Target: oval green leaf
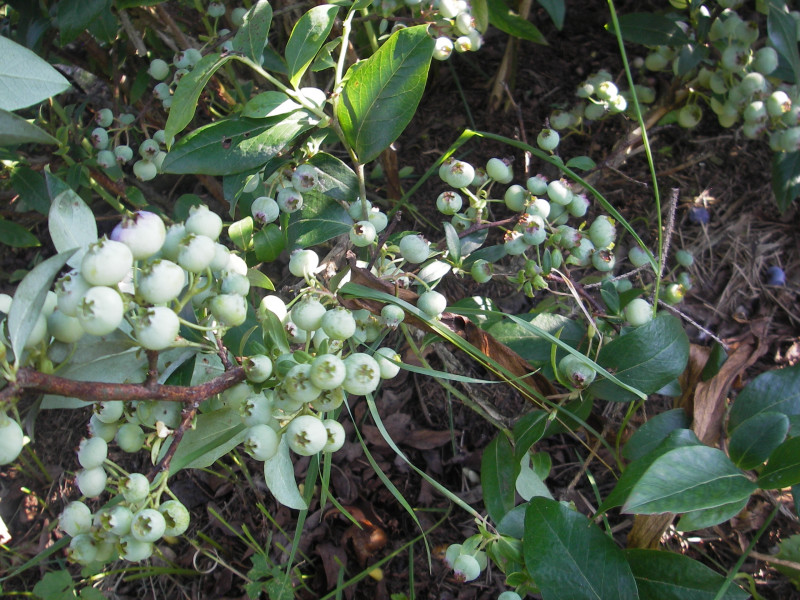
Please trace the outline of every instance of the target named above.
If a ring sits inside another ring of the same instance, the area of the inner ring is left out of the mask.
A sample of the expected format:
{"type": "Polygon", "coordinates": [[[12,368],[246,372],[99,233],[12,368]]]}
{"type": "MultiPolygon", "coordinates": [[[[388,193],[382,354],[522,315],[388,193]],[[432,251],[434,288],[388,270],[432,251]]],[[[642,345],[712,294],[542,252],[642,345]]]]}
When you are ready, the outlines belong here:
{"type": "Polygon", "coordinates": [[[636,514],[681,513],[718,507],[749,497],[756,487],[730,460],[721,450],[704,446],[689,446],[672,450],[657,458],[635,484],[623,507],[623,511],[636,514]]]}
{"type": "MultiPolygon", "coordinates": [[[[679,320],[670,314],[660,313],[650,322],[618,337],[602,348],[597,360],[598,364],[606,369],[623,382],[647,394],[656,392],[681,374],[686,366],[689,355],[689,340],[679,320]]],[[[589,390],[597,397],[610,401],[629,402],[638,399],[635,394],[618,386],[611,381],[603,379],[590,386],[589,390]]]]}
{"type": "Polygon", "coordinates": [[[800,437],[795,437],[787,440],[772,452],[767,463],[758,480],[758,485],[765,489],[778,489],[795,485],[800,483],[800,437]]]}
{"type": "Polygon", "coordinates": [[[353,223],[352,219],[343,207],[326,196],[317,192],[308,192],[303,194],[304,204],[301,210],[292,214],[288,229],[289,247],[310,247],[324,242],[349,231],[353,223]]]}
{"type": "Polygon", "coordinates": [[[73,249],[78,249],[78,252],[74,253],[68,262],[70,266],[77,267],[82,259],[86,249],[89,245],[98,239],[97,225],[92,211],[79,195],[67,187],[66,191],[60,193],[54,198],[50,207],[48,218],[48,225],[50,236],[57,251],[62,252],[73,249]]]}
{"type": "Polygon", "coordinates": [[[668,45],[677,47],[689,41],[686,36],[675,21],[664,16],[649,12],[627,14],[619,16],[619,25],[621,34],[624,40],[628,42],[649,46],[668,45]]]}
{"type": "Polygon", "coordinates": [[[515,483],[520,471],[520,461],[514,458],[513,448],[505,435],[501,434],[491,441],[483,452],[481,464],[481,482],[484,500],[489,515],[495,523],[500,522],[505,514],[514,508],[515,498],[515,483]]]}
{"type": "Polygon", "coordinates": [[[0,217],[0,243],[4,244],[8,246],[21,248],[26,247],[36,247],[42,245],[37,237],[32,234],[26,229],[18,224],[0,217]]]}
{"type": "Polygon", "coordinates": [[[538,586],[544,600],[631,600],[639,598],[634,577],[623,552],[610,537],[606,535],[583,515],[556,501],[542,497],[535,497],[529,502],[525,516],[525,534],[523,538],[523,548],[525,565],[538,586]]]}
{"type": "Polygon", "coordinates": [[[765,372],[756,377],[740,392],[731,409],[727,430],[731,433],[741,424],[757,414],[764,412],[780,412],[789,417],[800,414],[800,364],[794,366],[765,372]]]}
{"type": "Polygon", "coordinates": [[[265,482],[270,491],[278,502],[290,508],[304,510],[308,507],[301,495],[295,478],[293,462],[290,456],[286,436],[283,436],[279,444],[277,454],[264,463],[265,482]]]}
{"type": "Polygon", "coordinates": [[[69,88],[70,84],[59,72],[48,63],[30,50],[0,35],[0,56],[4,57],[0,65],[0,109],[10,111],[34,105],[69,88]]]}
{"type": "Polygon", "coordinates": [[[59,141],[37,126],[25,119],[19,116],[4,110],[0,110],[0,146],[14,145],[30,143],[58,145],[59,141]]]}
{"type": "Polygon", "coordinates": [[[266,45],[273,14],[272,8],[267,0],[258,0],[257,4],[246,13],[242,25],[237,32],[232,43],[234,51],[242,53],[259,65],[266,45]]]}
{"type": "Polygon", "coordinates": [[[338,7],[328,4],[313,7],[300,18],[295,25],[286,46],[285,54],[290,81],[293,86],[297,88],[303,75],[325,42],[333,26],[336,15],[338,11],[338,7]]]}
{"type": "Polygon", "coordinates": [[[428,34],[426,24],[402,29],[392,34],[380,49],[368,59],[357,65],[357,69],[351,69],[343,91],[336,105],[336,115],[348,142],[362,163],[370,162],[399,137],[415,113],[425,87],[429,67],[435,42],[428,34]]]}
{"type": "Polygon", "coordinates": [[[752,417],[736,428],[730,438],[728,446],[728,451],[732,460],[740,469],[747,470],[755,468],[767,460],[772,452],[783,442],[789,430],[790,424],[789,419],[786,415],[776,412],[763,412],[752,417]]]}
{"type": "Polygon", "coordinates": [[[683,409],[678,408],[661,413],[650,419],[636,431],[624,447],[622,454],[626,459],[633,461],[643,457],[654,449],[676,429],[688,429],[691,423],[686,413],[683,409]]]}

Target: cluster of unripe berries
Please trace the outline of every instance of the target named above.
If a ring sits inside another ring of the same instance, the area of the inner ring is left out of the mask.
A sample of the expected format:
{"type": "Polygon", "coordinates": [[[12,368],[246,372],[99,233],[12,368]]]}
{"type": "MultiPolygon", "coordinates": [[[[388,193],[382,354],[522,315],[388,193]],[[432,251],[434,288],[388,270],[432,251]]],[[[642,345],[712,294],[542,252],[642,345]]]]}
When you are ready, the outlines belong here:
{"type": "MultiPolygon", "coordinates": [[[[477,22],[472,14],[470,4],[465,0],[436,0],[432,5],[430,16],[437,18],[431,29],[437,33],[433,54],[434,59],[442,61],[448,59],[452,54],[454,50],[460,53],[479,50],[483,43],[481,34],[477,27],[477,22]]],[[[420,0],[406,0],[406,4],[413,6],[421,4],[420,0]]]]}
{"type": "MultiPolygon", "coordinates": [[[[800,105],[796,87],[785,84],[772,76],[779,66],[778,52],[771,45],[759,45],[760,31],[756,21],[743,19],[733,8],[742,5],[736,2],[720,2],[724,9],[714,18],[704,42],[714,49],[713,59],[705,60],[690,69],[682,67],[683,47],[659,46],[644,59],[644,66],[653,71],[672,70],[674,74],[687,80],[691,90],[688,101],[677,113],[677,121],[682,127],[692,128],[700,122],[703,112],[697,100],[705,100],[723,127],[730,128],[742,120],[742,134],[751,140],[767,136],[772,151],[791,152],[800,149],[800,105]]],[[[681,23],[685,33],[692,40],[691,45],[698,44],[697,32],[685,23],[681,23]]],[[[706,7],[700,7],[700,13],[707,18],[711,16],[706,7]]],[[[800,13],[795,14],[800,32],[800,13]]],[[[766,4],[760,10],[766,13],[766,4]]]]}
{"type": "MultiPolygon", "coordinates": [[[[95,126],[89,137],[92,145],[97,151],[95,159],[97,165],[113,174],[134,159],[134,151],[127,142],[132,134],[132,125],[135,120],[134,114],[126,113],[115,116],[112,110],[104,107],[95,113],[95,126]]],[[[151,138],[146,139],[137,147],[140,158],[133,163],[133,173],[139,180],[146,181],[153,179],[161,169],[161,165],[166,157],[166,152],[161,149],[165,143],[164,130],[157,130],[151,138]]]]}

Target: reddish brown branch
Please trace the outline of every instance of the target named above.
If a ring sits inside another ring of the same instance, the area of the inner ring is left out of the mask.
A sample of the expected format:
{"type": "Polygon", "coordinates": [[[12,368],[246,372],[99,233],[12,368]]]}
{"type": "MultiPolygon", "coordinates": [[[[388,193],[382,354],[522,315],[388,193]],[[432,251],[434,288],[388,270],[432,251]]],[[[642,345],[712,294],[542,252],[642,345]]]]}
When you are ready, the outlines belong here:
{"type": "Polygon", "coordinates": [[[76,398],[89,402],[114,401],[158,400],[197,404],[220,393],[245,379],[243,367],[235,367],[208,382],[195,386],[175,386],[152,383],[133,384],[78,381],[39,372],[30,368],[23,368],[18,371],[16,381],[12,382],[0,392],[0,404],[25,392],[44,393],[76,398]]]}

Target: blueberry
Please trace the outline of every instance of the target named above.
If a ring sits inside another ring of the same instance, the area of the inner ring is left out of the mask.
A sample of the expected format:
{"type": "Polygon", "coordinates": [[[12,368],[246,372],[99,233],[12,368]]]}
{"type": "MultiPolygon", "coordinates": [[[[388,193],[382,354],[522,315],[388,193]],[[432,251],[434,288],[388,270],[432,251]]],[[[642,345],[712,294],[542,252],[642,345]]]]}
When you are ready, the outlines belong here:
{"type": "Polygon", "coordinates": [[[766,272],[766,281],[767,285],[780,286],[784,286],[786,282],[786,278],[785,273],[781,267],[777,266],[770,266],[766,272]]]}
{"type": "Polygon", "coordinates": [[[689,208],[689,219],[692,223],[699,224],[706,224],[710,221],[710,216],[708,211],[705,207],[699,206],[689,208]]]}

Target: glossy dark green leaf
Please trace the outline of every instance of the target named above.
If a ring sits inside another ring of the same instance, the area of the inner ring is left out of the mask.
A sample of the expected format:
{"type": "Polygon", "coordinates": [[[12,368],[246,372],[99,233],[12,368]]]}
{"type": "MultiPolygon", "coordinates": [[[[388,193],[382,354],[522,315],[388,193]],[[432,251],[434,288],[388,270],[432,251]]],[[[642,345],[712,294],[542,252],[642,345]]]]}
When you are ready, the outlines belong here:
{"type": "Polygon", "coordinates": [[[497,525],[497,529],[498,533],[518,539],[524,538],[524,528],[525,512],[527,508],[527,503],[523,503],[515,507],[504,515],[497,525]]]}
{"type": "Polygon", "coordinates": [[[37,237],[32,234],[26,229],[13,221],[9,221],[0,217],[0,244],[4,244],[8,246],[21,248],[26,247],[36,247],[41,245],[37,237]]]}
{"type": "Polygon", "coordinates": [[[774,152],[772,158],[772,188],[779,210],[784,211],[788,209],[792,202],[800,196],[800,151],[793,152],[774,152]]]}
{"type": "Polygon", "coordinates": [[[447,248],[451,259],[457,263],[461,260],[461,243],[455,228],[448,222],[443,222],[443,226],[445,233],[447,248]]]}
{"type": "Polygon", "coordinates": [[[165,159],[162,169],[165,173],[223,175],[251,170],[266,163],[280,152],[298,135],[311,127],[305,114],[301,112],[274,123],[261,120],[233,119],[216,122],[198,129],[188,135],[172,148],[165,159]]]}
{"type": "MultiPolygon", "coordinates": [[[[241,417],[236,410],[224,409],[197,416],[197,427],[187,430],[176,451],[171,464],[171,473],[186,468],[202,468],[207,467],[226,454],[243,441],[248,429],[241,423],[241,417]]],[[[162,452],[167,450],[166,444],[162,452]]]]}
{"type": "Polygon", "coordinates": [[[525,532],[523,543],[525,565],[538,586],[544,600],[631,600],[639,598],[634,577],[623,552],[614,541],[583,515],[556,501],[542,497],[535,497],[529,502],[525,516],[525,532]]]}
{"type": "Polygon", "coordinates": [[[519,459],[537,442],[542,438],[549,422],[547,411],[537,409],[523,416],[514,424],[513,433],[515,444],[515,458],[519,459]]]}
{"type": "Polygon", "coordinates": [[[336,115],[347,140],[362,163],[370,162],[399,137],[415,113],[425,87],[433,49],[434,41],[427,31],[427,24],[402,29],[392,34],[382,47],[353,71],[352,66],[342,94],[336,105],[336,115]]]}
{"type": "Polygon", "coordinates": [[[548,45],[547,40],[538,28],[532,23],[526,19],[523,19],[518,13],[511,9],[504,0],[487,0],[489,19],[490,23],[498,29],[514,37],[543,45],[548,45]]]}
{"type": "Polygon", "coordinates": [[[22,117],[10,112],[0,109],[0,146],[8,146],[31,143],[41,144],[58,145],[58,140],[37,126],[22,117]]]}
{"type": "Polygon", "coordinates": [[[245,15],[243,23],[237,32],[232,42],[234,51],[242,53],[259,65],[266,45],[273,14],[272,8],[267,0],[259,0],[245,15]]]}
{"type": "Polygon", "coordinates": [[[233,55],[222,56],[218,53],[211,53],[201,58],[188,74],[184,75],[180,80],[172,98],[172,102],[165,127],[165,135],[168,149],[172,146],[174,138],[191,122],[194,116],[200,94],[214,73],[227,62],[233,59],[233,55]]]}
{"type": "Polygon", "coordinates": [[[484,500],[489,515],[494,522],[500,522],[504,515],[514,508],[515,498],[515,483],[520,470],[519,461],[514,459],[514,453],[510,443],[505,435],[501,434],[494,438],[484,450],[481,463],[481,482],[484,500]]]}
{"type": "Polygon", "coordinates": [[[301,210],[292,214],[288,229],[289,247],[311,247],[348,232],[353,224],[353,220],[342,206],[325,195],[315,192],[308,192],[304,195],[304,203],[301,210]]]}
{"type": "MultiPolygon", "coordinates": [[[[112,0],[107,0],[107,6],[88,24],[87,29],[96,40],[103,44],[111,44],[115,39],[120,28],[120,24],[115,13],[111,9],[112,0]]],[[[132,105],[134,101],[129,101],[132,105]]]]}
{"type": "Polygon", "coordinates": [[[619,16],[619,25],[623,39],[628,42],[649,46],[668,45],[676,47],[689,41],[675,21],[666,17],[650,12],[632,13],[619,16]]]}
{"type": "Polygon", "coordinates": [[[254,236],[254,246],[256,257],[260,262],[271,262],[276,260],[285,247],[285,241],[283,233],[277,225],[273,224],[269,224],[262,229],[256,232],[254,236]]]}
{"type": "Polygon", "coordinates": [[[727,359],[727,354],[724,348],[720,343],[714,342],[710,353],[701,373],[701,381],[708,381],[718,373],[727,359]]]}
{"type": "MultiPolygon", "coordinates": [[[[621,381],[647,394],[655,392],[674,379],[684,371],[689,355],[689,340],[679,320],[668,313],[659,313],[652,321],[618,337],[603,347],[596,362],[612,373],[621,381]]],[[[607,380],[598,380],[589,389],[594,395],[605,400],[627,402],[636,400],[637,396],[607,380]]]]}
{"type": "Polygon", "coordinates": [[[694,446],[698,446],[702,444],[695,434],[690,429],[677,429],[672,431],[654,448],[646,454],[631,462],[623,472],[614,488],[598,509],[599,513],[624,504],[632,489],[657,459],[673,449],[694,446]]]}
{"type": "Polygon", "coordinates": [[[748,419],[735,429],[730,437],[728,445],[728,453],[732,460],[740,469],[747,470],[755,468],[767,460],[772,452],[783,442],[789,430],[790,423],[788,418],[785,414],[777,412],[762,412],[748,419]]]}
{"type": "Polygon", "coordinates": [[[45,180],[41,174],[24,165],[19,165],[12,171],[10,179],[11,187],[19,196],[22,210],[34,210],[46,216],[49,213],[50,201],[45,180]]]}
{"type": "Polygon", "coordinates": [[[228,228],[228,235],[233,243],[239,250],[246,251],[251,247],[254,228],[254,220],[249,216],[231,224],[228,228]]]}
{"type": "Polygon", "coordinates": [[[564,24],[566,12],[566,4],[565,0],[537,0],[539,4],[543,7],[550,17],[558,31],[562,30],[564,24]]]}
{"type": "Polygon", "coordinates": [[[800,55],[798,51],[796,30],[797,26],[794,18],[780,7],[774,4],[769,7],[767,23],[768,35],[773,46],[780,55],[787,61],[791,68],[793,79],[789,83],[800,82],[800,55]]]}
{"type": "Polygon", "coordinates": [[[722,597],[717,598],[716,594],[725,582],[725,576],[697,561],[678,553],[659,550],[635,549],[627,549],[625,554],[636,581],[641,600],[745,600],[750,596],[736,586],[731,586],[722,597]]]}
{"type": "Polygon", "coordinates": [[[684,76],[697,67],[703,60],[707,58],[709,51],[707,46],[703,44],[684,44],[678,51],[677,61],[678,76],[684,76]]]}
{"type": "Polygon", "coordinates": [[[656,459],[634,485],[623,507],[623,511],[636,514],[681,513],[718,507],[749,497],[756,487],[730,460],[721,450],[704,446],[689,446],[671,450],[656,459]]]}
{"type": "Polygon", "coordinates": [[[596,164],[594,160],[587,156],[576,156],[567,161],[566,166],[572,169],[587,171],[595,168],[596,164]]]}
{"type": "Polygon", "coordinates": [[[746,506],[751,497],[747,496],[740,499],[725,503],[718,506],[694,511],[690,511],[682,515],[675,527],[680,531],[694,531],[707,528],[728,521],[742,511],[746,506]]]}
{"type": "Polygon", "coordinates": [[[358,179],[355,173],[349,166],[339,159],[327,153],[319,152],[307,162],[316,168],[318,177],[320,191],[334,200],[352,202],[358,197],[359,189],[358,179]]]}
{"type": "Polygon", "coordinates": [[[248,101],[245,105],[242,111],[242,116],[250,118],[265,118],[278,116],[291,113],[301,108],[301,105],[291,99],[284,93],[280,91],[267,91],[259,94],[248,101]]]}
{"type": "Polygon", "coordinates": [[[326,40],[333,26],[338,9],[336,6],[323,4],[312,8],[301,17],[295,25],[286,46],[285,54],[289,77],[291,84],[297,88],[303,75],[326,40]]]}
{"type": "Polygon", "coordinates": [[[110,0],[61,0],[57,5],[57,25],[60,32],[60,40],[62,45],[66,45],[76,39],[101,12],[109,9],[110,0]]]}
{"type": "Polygon", "coordinates": [[[653,450],[675,430],[680,429],[688,429],[691,423],[689,418],[684,410],[679,408],[663,412],[650,419],[640,427],[637,430],[625,445],[622,454],[625,458],[631,461],[637,460],[653,450]]]}
{"type": "Polygon", "coordinates": [[[745,386],[736,398],[730,412],[728,427],[728,432],[732,432],[742,423],[761,412],[780,412],[789,417],[800,414],[800,364],[793,366],[765,372],[758,376],[745,386]]]}
{"type": "Polygon", "coordinates": [[[764,469],[761,473],[758,482],[760,487],[766,489],[778,489],[800,484],[800,437],[795,437],[786,440],[772,452],[764,469]]]}
{"type": "Polygon", "coordinates": [[[614,315],[619,313],[620,309],[620,303],[619,294],[613,282],[609,281],[605,281],[601,286],[600,292],[604,302],[610,314],[614,315]]]}
{"type": "Polygon", "coordinates": [[[474,0],[470,3],[471,9],[471,16],[475,19],[476,29],[482,33],[485,32],[489,24],[489,17],[487,0],[474,0]]]}

